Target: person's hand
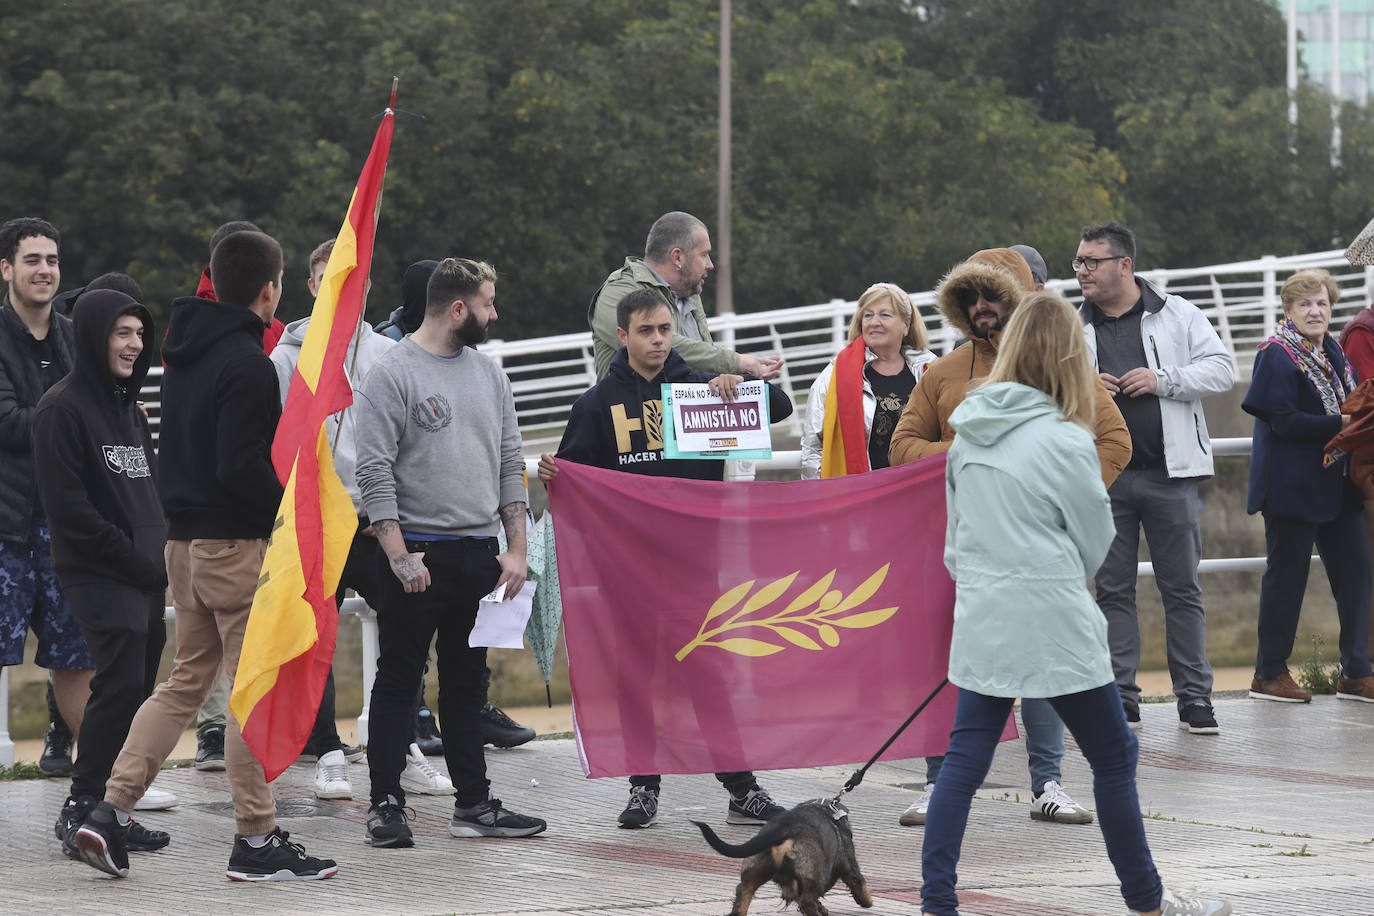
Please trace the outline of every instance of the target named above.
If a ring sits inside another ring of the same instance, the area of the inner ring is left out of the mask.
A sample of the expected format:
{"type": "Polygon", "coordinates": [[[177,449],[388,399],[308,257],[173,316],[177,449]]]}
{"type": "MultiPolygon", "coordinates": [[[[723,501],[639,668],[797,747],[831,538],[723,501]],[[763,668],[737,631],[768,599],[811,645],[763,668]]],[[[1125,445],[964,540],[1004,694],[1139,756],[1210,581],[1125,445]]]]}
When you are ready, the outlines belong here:
{"type": "Polygon", "coordinates": [[[406,593],[419,593],[425,591],[431,583],[430,573],[422,562],[425,553],[404,553],[388,559],[392,570],[402,584],[406,593]]]}
{"type": "Polygon", "coordinates": [[[1108,373],[1103,372],[1099,372],[1099,377],[1107,391],[1114,396],[1121,392],[1120,380],[1116,377],[1108,373]]]}
{"type": "Polygon", "coordinates": [[[744,380],[740,375],[722,374],[708,381],[708,388],[712,394],[718,396],[726,403],[732,402],[738,398],[738,384],[744,380]]]}
{"type": "Polygon", "coordinates": [[[539,479],[546,484],[555,478],[559,471],[552,454],[545,453],[541,455],[537,470],[539,479]]]}
{"type": "Polygon", "coordinates": [[[739,359],[739,371],[745,373],[753,375],[762,380],[767,381],[777,377],[781,372],[784,362],[783,357],[779,355],[762,357],[750,355],[741,355],[739,359]]]}
{"type": "Polygon", "coordinates": [[[1156,394],[1158,383],[1158,378],[1154,370],[1147,367],[1138,367],[1129,371],[1119,379],[1120,390],[1132,398],[1156,394]]]}
{"type": "Polygon", "coordinates": [[[497,556],[497,560],[502,570],[501,576],[496,585],[495,590],[499,591],[504,583],[506,588],[500,600],[506,600],[514,597],[519,594],[525,582],[527,575],[527,559],[523,553],[514,554],[509,550],[497,556]]]}
{"type": "Polygon", "coordinates": [[[358,534],[361,535],[376,538],[375,527],[370,524],[358,530],[358,534]]]}

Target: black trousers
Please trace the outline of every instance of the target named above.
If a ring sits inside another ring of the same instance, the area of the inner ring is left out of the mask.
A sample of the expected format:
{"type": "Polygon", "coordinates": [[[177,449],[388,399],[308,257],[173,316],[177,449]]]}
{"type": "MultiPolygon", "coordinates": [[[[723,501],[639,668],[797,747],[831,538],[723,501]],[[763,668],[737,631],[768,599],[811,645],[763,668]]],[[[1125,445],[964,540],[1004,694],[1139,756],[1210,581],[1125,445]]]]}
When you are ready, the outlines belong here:
{"type": "MultiPolygon", "coordinates": [[[[359,519],[359,532],[354,536],[336,595],[336,607],[340,607],[345,597],[346,590],[351,588],[374,609],[378,600],[377,557],[380,552],[376,538],[360,532],[366,524],[366,519],[359,519]]],[[[316,720],[303,752],[318,756],[343,747],[337,731],[336,692],[334,676],[331,668],[326,680],[316,720]]]]}
{"type": "Polygon", "coordinates": [[[1320,523],[1264,515],[1268,565],[1262,577],[1259,604],[1256,676],[1268,680],[1282,674],[1292,653],[1310,567],[1310,556],[1314,544],[1323,562],[1338,612],[1340,664],[1346,677],[1355,678],[1371,674],[1368,644],[1370,629],[1371,561],[1362,509],[1358,503],[1348,503],[1334,520],[1320,523]]]}
{"type": "Polygon", "coordinates": [[[121,583],[110,582],[63,588],[63,593],[80,627],[96,666],[78,740],[78,754],[74,764],[71,796],[101,799],[115,760],[126,739],[135,714],[154,686],[161,649],[166,640],[163,597],[160,593],[148,593],[121,583]]]}
{"type": "Polygon", "coordinates": [[[444,728],[444,755],[459,807],[469,807],[487,798],[488,784],[479,713],[485,701],[486,649],[467,646],[481,598],[493,589],[500,576],[496,538],[467,538],[453,541],[406,541],[407,551],[424,553],[432,584],[423,592],[407,594],[391,569],[383,552],[377,551],[379,601],[378,605],[379,659],[370,702],[370,733],[368,754],[372,803],[381,803],[389,795],[404,804],[400,783],[414,715],[414,700],[432,640],[437,632],[438,712],[444,728]]]}

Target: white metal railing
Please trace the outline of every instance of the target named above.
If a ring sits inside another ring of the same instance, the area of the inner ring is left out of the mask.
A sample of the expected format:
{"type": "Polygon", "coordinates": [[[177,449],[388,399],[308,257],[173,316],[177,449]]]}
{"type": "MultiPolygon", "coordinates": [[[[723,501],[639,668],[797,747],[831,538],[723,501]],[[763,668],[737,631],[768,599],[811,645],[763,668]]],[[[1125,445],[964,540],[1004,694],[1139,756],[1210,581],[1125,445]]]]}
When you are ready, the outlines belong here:
{"type": "MultiPolygon", "coordinates": [[[[1284,279],[1299,269],[1317,267],[1330,270],[1344,293],[1334,310],[1332,325],[1338,329],[1371,301],[1374,267],[1351,267],[1340,249],[1286,257],[1266,256],[1252,260],[1194,268],[1170,268],[1140,272],[1148,280],[1195,303],[1207,316],[1235,357],[1237,380],[1248,379],[1256,347],[1273,332],[1280,310],[1278,291],[1284,279]]],[[[557,442],[572,402],[595,382],[591,333],[587,331],[523,340],[493,340],[483,345],[483,352],[500,362],[510,378],[527,455],[549,450],[557,442]]],[[[834,299],[827,303],[749,313],[714,316],[709,320],[713,335],[722,345],[746,353],[782,353],[787,360],[779,382],[795,400],[804,398],[818,373],[846,343],[848,326],[857,304],[854,300],[834,299]]],[[[960,336],[938,313],[933,290],[912,294],[936,353],[946,353],[960,336]]],[[[151,370],[143,394],[156,435],[161,368],[151,370]]],[[[1080,302],[1075,279],[1051,279],[1046,286],[1080,302]]],[[[800,434],[801,411],[781,425],[784,432],[800,434]]]]}

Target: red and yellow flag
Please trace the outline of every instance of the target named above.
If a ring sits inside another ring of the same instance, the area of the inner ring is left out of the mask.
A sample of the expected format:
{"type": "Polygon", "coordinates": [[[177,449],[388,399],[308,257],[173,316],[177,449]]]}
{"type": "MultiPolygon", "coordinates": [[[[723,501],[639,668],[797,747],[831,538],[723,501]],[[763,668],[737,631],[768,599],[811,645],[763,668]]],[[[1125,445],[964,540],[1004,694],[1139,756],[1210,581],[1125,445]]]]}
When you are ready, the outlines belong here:
{"type": "Polygon", "coordinates": [[[358,520],[350,496],[336,473],[324,423],[326,417],[352,404],[352,389],[343,365],[350,343],[359,331],[365,284],[370,269],[377,212],[393,130],[393,109],[387,108],[324,273],[273,444],[273,462],[285,488],[247,626],[230,703],[248,746],[263,767],[269,782],[297,758],[311,732],[334,653],[338,616],[333,600],[358,520]]]}

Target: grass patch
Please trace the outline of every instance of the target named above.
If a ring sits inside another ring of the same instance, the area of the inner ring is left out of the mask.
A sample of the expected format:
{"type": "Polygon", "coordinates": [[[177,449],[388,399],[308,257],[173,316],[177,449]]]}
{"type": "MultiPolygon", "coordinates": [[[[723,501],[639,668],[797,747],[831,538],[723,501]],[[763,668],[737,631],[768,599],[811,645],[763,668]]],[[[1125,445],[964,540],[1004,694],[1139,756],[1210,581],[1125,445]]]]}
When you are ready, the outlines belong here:
{"type": "Polygon", "coordinates": [[[41,779],[46,779],[47,775],[40,770],[36,763],[19,762],[11,766],[0,765],[0,780],[9,781],[41,779]]]}

